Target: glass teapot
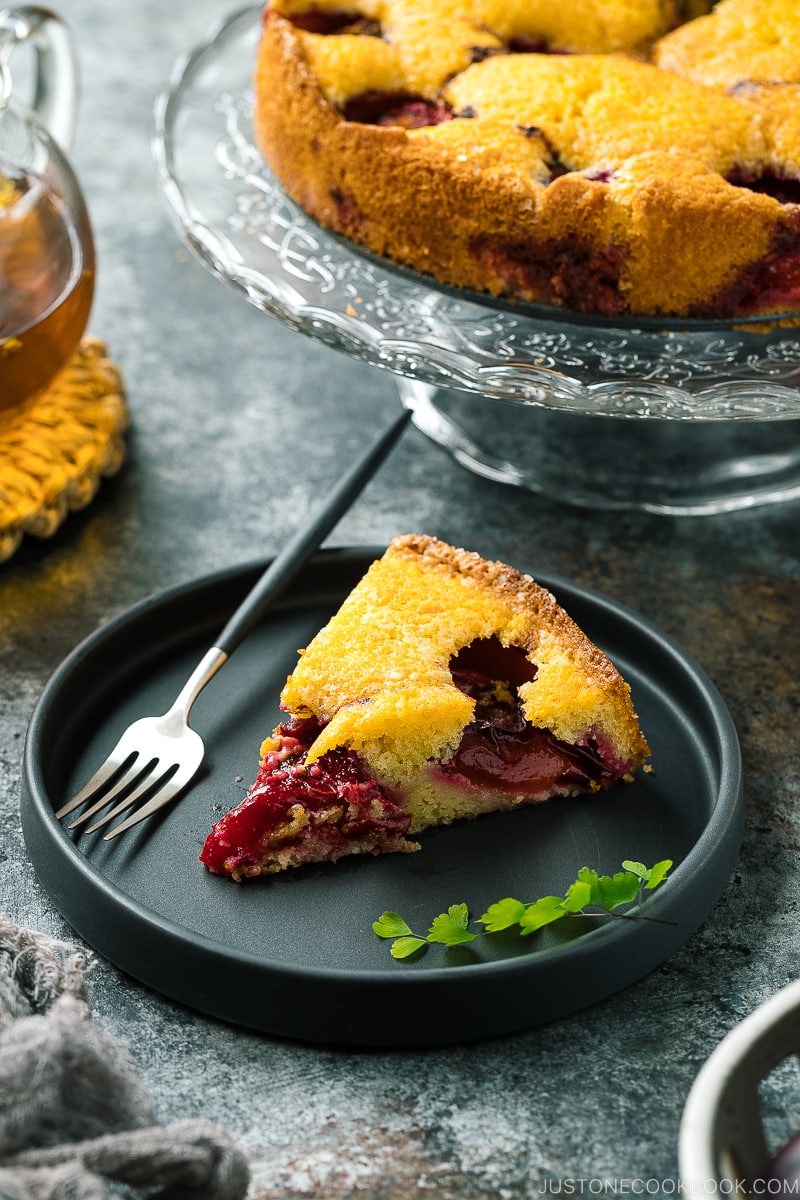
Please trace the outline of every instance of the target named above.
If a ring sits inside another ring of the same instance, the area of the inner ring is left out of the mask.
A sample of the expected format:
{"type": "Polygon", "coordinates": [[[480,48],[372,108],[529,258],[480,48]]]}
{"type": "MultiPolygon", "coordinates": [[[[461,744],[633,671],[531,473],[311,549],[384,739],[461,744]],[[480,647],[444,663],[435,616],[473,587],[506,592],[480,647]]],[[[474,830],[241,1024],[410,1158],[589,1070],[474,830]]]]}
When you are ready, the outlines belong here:
{"type": "Polygon", "coordinates": [[[77,61],[69,30],[56,13],[34,6],[0,9],[0,417],[33,401],[72,357],[86,327],[93,295],[95,269],[92,233],[82,194],[65,154],[72,142],[77,106],[77,61]],[[32,103],[25,107],[13,93],[9,62],[15,50],[25,43],[32,49],[32,103]]]}

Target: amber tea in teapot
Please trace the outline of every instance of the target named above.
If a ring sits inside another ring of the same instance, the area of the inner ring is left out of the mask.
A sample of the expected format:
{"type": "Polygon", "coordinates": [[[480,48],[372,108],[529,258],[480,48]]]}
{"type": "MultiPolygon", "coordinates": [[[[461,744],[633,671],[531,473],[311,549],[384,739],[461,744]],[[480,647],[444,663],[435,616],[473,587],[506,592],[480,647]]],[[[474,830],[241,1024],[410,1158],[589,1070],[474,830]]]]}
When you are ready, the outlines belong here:
{"type": "Polygon", "coordinates": [[[94,247],[88,218],[79,186],[61,147],[71,140],[75,109],[77,67],[71,41],[63,22],[49,10],[27,7],[0,11],[0,417],[29,403],[49,384],[74,354],[87,324],[94,288],[94,247]],[[12,94],[8,59],[12,50],[27,42],[37,55],[36,111],[24,109],[12,94]]]}
{"type": "Polygon", "coordinates": [[[93,295],[94,275],[94,255],[65,200],[46,180],[24,172],[12,174],[0,165],[0,408],[17,407],[40,392],[69,361],[86,327],[93,295]]]}

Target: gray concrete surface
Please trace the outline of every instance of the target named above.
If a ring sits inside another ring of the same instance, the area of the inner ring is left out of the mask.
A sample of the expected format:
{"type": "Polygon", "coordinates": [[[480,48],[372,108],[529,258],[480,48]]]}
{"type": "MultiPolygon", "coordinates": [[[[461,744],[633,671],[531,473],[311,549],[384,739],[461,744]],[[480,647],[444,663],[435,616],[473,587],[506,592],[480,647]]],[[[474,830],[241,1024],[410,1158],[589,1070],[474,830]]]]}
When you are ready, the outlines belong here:
{"type": "MultiPolygon", "coordinates": [[[[747,825],[743,853],[727,892],[698,934],[660,970],[596,1008],[514,1038],[436,1051],[356,1053],[289,1043],[226,1026],[175,1005],[100,961],[89,982],[96,1021],[129,1045],[163,1120],[200,1115],[225,1123],[249,1150],[255,1198],[396,1200],[417,1195],[446,1200],[528,1199],[571,1180],[606,1180],[608,1191],[622,1193],[638,1178],[667,1195],[677,1180],[677,1131],[685,1097],[700,1064],[727,1030],[800,970],[798,930],[798,504],[694,521],[574,510],[473,476],[413,429],[331,538],[331,544],[382,543],[399,531],[421,530],[509,561],[536,563],[622,599],[674,635],[707,670],[728,702],[741,735],[746,771],[747,825]]],[[[52,671],[79,640],[127,606],[164,586],[280,548],[371,423],[395,401],[392,377],[291,332],[233,295],[187,253],[173,227],[156,183],[149,146],[152,105],[178,54],[193,44],[220,10],[211,0],[140,1],[134,5],[65,0],[60,7],[78,37],[85,82],[75,158],[99,243],[99,284],[91,325],[123,370],[133,417],[127,465],[84,513],[72,516],[50,542],[27,541],[0,573],[0,907],[20,923],[69,938],[70,931],[37,881],[23,843],[18,814],[22,743],[31,709],[52,671]]],[[[800,1114],[789,1084],[771,1101],[777,1119],[800,1114]]]]}

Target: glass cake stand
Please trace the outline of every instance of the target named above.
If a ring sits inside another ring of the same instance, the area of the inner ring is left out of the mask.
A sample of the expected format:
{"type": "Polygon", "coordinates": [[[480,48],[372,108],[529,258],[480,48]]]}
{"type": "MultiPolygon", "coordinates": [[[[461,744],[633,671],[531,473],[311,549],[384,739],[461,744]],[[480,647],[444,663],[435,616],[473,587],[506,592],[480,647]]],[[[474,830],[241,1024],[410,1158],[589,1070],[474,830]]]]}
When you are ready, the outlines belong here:
{"type": "Polygon", "coordinates": [[[707,514],[800,497],[800,330],[790,323],[736,322],[587,320],[546,306],[516,305],[438,286],[432,280],[371,257],[320,228],[288,199],[253,144],[251,80],[263,9],[250,6],[217,23],[194,50],[182,57],[156,106],[154,148],[160,181],[183,239],[212,272],[262,311],[321,343],[395,374],[403,402],[413,408],[416,425],[474,472],[576,504],[683,514],[707,514]]]}

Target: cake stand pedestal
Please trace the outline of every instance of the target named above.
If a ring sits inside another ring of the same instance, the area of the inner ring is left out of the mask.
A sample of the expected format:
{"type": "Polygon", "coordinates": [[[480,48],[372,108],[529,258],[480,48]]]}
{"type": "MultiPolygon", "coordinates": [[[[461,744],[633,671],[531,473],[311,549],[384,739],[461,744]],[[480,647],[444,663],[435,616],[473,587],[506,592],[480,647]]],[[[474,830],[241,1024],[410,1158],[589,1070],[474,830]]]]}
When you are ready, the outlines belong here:
{"type": "Polygon", "coordinates": [[[403,403],[413,411],[415,425],[468,469],[493,480],[518,486],[554,499],[595,509],[637,509],[674,515],[700,516],[800,498],[800,420],[729,421],[724,419],[696,421],[689,430],[682,421],[634,419],[602,413],[595,414],[522,404],[399,378],[398,387],[403,403]]]}

